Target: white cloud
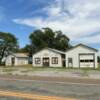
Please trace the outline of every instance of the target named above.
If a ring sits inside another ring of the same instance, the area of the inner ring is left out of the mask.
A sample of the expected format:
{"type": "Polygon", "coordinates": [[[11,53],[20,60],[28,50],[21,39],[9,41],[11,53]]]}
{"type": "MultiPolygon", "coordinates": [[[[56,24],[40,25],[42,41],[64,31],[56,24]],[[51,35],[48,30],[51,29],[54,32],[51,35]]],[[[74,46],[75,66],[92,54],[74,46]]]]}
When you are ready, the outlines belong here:
{"type": "Polygon", "coordinates": [[[100,34],[98,34],[93,36],[80,38],[76,40],[74,41],[78,41],[90,44],[100,44],[100,34]]]}
{"type": "Polygon", "coordinates": [[[100,35],[95,35],[97,34],[95,33],[100,31],[100,0],[55,0],[53,4],[52,4],[48,7],[43,8],[43,9],[48,16],[47,18],[42,17],[44,16],[34,18],[18,19],[14,19],[13,21],[19,24],[27,25],[30,26],[38,28],[47,27],[53,28],[55,30],[60,30],[62,31],[72,39],[72,41],[81,41],[87,43],[100,43],[100,39],[99,41],[100,35]],[[94,33],[94,35],[92,36],[90,35],[94,33]],[[95,40],[97,41],[92,41],[95,40]],[[88,36],[90,37],[87,37],[88,36]]]}

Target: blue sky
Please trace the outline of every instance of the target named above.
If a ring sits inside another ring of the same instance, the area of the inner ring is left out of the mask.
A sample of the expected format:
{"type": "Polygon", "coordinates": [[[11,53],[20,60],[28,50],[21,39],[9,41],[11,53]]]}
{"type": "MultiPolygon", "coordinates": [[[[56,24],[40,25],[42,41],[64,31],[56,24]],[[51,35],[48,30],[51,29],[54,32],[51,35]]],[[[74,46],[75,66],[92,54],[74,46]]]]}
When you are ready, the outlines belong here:
{"type": "Polygon", "coordinates": [[[49,27],[56,31],[56,30],[60,30],[70,38],[73,45],[80,43],[84,43],[95,48],[100,49],[100,0],[0,0],[0,31],[13,33],[19,40],[20,45],[22,48],[25,44],[29,43],[29,39],[28,38],[29,34],[35,30],[35,29],[39,29],[45,27],[49,27]]]}

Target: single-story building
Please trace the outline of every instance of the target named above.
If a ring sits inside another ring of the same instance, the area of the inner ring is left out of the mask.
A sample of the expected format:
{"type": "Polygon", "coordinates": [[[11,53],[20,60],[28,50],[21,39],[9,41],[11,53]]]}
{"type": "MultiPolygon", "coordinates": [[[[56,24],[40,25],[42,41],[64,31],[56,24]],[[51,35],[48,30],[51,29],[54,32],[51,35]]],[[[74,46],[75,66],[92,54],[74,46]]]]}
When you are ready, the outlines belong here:
{"type": "Polygon", "coordinates": [[[41,50],[33,55],[33,66],[36,67],[43,67],[41,66],[46,67],[60,67],[65,66],[65,53],[61,51],[49,48],[45,48],[41,50]]]}
{"type": "Polygon", "coordinates": [[[66,51],[65,55],[66,53],[66,67],[79,68],[88,68],[86,67],[91,68],[97,68],[98,64],[97,66],[97,51],[99,51],[95,49],[90,47],[83,44],[79,44],[75,46],[74,47],[67,51],[66,51]]]}
{"type": "Polygon", "coordinates": [[[28,62],[29,58],[27,53],[14,53],[12,54],[11,54],[6,57],[5,64],[7,66],[13,66],[24,65],[28,65],[28,62]]]}
{"type": "Polygon", "coordinates": [[[91,47],[89,47],[83,44],[79,44],[75,46],[65,52],[64,52],[57,50],[49,48],[46,48],[41,50],[33,55],[33,66],[38,67],[38,66],[40,67],[44,66],[51,67],[62,67],[77,68],[88,68],[86,67],[93,68],[97,68],[98,64],[97,66],[97,51],[99,51],[91,47]]]}

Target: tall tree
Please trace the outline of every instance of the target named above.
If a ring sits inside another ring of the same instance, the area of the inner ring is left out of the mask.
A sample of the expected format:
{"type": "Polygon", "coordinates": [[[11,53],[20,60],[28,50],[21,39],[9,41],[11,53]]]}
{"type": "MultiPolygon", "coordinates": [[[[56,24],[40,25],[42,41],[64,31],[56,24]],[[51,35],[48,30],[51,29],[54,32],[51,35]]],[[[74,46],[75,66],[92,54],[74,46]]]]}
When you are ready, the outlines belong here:
{"type": "Polygon", "coordinates": [[[17,50],[18,44],[16,37],[10,33],[8,33],[0,32],[0,64],[3,58],[4,57],[8,55],[10,53],[17,50]]]}
{"type": "Polygon", "coordinates": [[[64,34],[60,31],[58,31],[54,32],[52,29],[48,28],[42,28],[44,29],[33,31],[35,32],[31,33],[29,37],[31,42],[31,47],[36,51],[37,51],[45,47],[55,48],[56,49],[64,51],[65,50],[69,49],[71,46],[69,43],[70,39],[64,34]]]}

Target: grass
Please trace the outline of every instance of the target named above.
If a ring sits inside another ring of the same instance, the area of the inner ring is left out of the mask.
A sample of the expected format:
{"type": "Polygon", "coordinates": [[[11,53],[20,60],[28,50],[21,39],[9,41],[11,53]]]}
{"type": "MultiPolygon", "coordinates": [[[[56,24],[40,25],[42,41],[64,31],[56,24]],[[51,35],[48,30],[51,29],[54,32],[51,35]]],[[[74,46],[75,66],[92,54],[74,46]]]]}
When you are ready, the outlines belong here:
{"type": "Polygon", "coordinates": [[[39,71],[39,72],[42,71],[51,71],[55,73],[56,71],[56,73],[63,72],[61,73],[65,72],[68,72],[77,73],[81,75],[82,76],[89,76],[89,72],[92,71],[96,71],[94,72],[99,71],[100,71],[100,64],[99,67],[97,69],[91,68],[79,68],[81,69],[77,68],[64,68],[58,67],[60,68],[48,67],[33,67],[29,65],[28,67],[26,66],[18,66],[14,67],[10,66],[11,67],[4,67],[6,68],[3,67],[0,69],[1,71],[9,75],[13,75],[13,72],[18,71],[24,74],[29,73],[33,73],[39,71]]]}
{"type": "Polygon", "coordinates": [[[30,71],[34,71],[32,70],[39,71],[53,71],[51,70],[63,71],[76,70],[88,70],[86,71],[95,70],[100,70],[100,64],[99,67],[97,69],[91,68],[70,68],[56,67],[34,67],[29,65],[27,66],[13,66],[15,67],[11,66],[1,67],[1,69],[4,69],[6,71],[13,71],[17,69],[17,70],[20,69],[26,69],[30,71]]]}
{"type": "Polygon", "coordinates": [[[26,65],[22,65],[14,66],[1,66],[1,68],[32,68],[34,67],[30,64],[26,65]]]}
{"type": "Polygon", "coordinates": [[[99,64],[97,69],[91,68],[79,68],[81,69],[77,68],[66,68],[60,67],[56,68],[52,67],[33,67],[32,65],[18,66],[14,66],[16,67],[11,66],[7,67],[9,66],[3,67],[1,67],[1,70],[4,72],[8,72],[9,73],[14,71],[18,71],[18,70],[23,73],[25,73],[37,71],[54,71],[61,72],[59,71],[64,72],[66,72],[71,71],[69,72],[74,71],[79,71],[86,75],[87,75],[89,71],[100,71],[100,64],[99,64]],[[20,71],[20,69],[21,69],[21,70],[20,71]]]}
{"type": "Polygon", "coordinates": [[[5,68],[1,71],[6,72],[10,72],[17,71],[15,69],[7,68],[5,70],[5,68]]]}
{"type": "Polygon", "coordinates": [[[99,62],[97,70],[100,70],[100,64],[99,62]]]}

